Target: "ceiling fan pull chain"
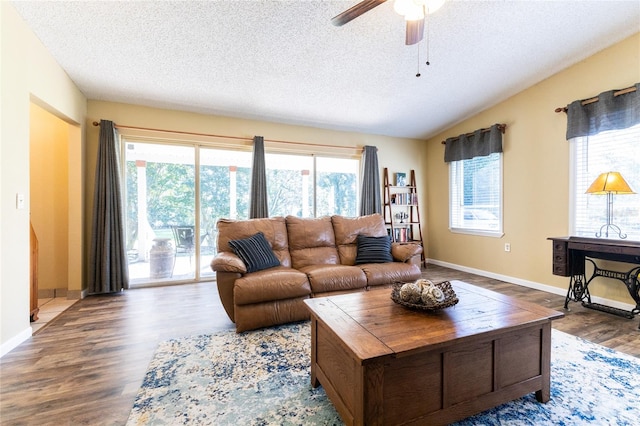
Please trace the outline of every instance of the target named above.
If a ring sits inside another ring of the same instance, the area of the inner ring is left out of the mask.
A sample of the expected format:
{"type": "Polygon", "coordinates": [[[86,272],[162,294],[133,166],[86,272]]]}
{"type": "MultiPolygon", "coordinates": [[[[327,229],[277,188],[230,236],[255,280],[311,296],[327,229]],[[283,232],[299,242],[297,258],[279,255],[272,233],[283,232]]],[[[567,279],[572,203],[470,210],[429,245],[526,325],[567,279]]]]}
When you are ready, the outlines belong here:
{"type": "MultiPolygon", "coordinates": [[[[418,71],[416,75],[416,77],[420,77],[421,75],[420,70],[419,72],[420,66],[420,42],[418,42],[417,51],[418,49],[418,71]]],[[[423,37],[426,30],[427,34],[427,60],[426,64],[429,65],[428,56],[428,28],[423,27],[423,37]]],[[[426,24],[428,25],[427,14],[428,16],[428,11],[424,5],[423,6],[424,18],[423,18],[426,24]]]]}
{"type": "Polygon", "coordinates": [[[425,15],[425,19],[426,23],[425,27],[426,37],[426,65],[429,66],[430,64],[429,60],[430,42],[430,27],[429,12],[427,9],[427,13],[425,15]]]}
{"type": "Polygon", "coordinates": [[[421,76],[420,69],[420,44],[419,44],[416,46],[417,50],[417,72],[416,77],[420,77],[421,76]]]}

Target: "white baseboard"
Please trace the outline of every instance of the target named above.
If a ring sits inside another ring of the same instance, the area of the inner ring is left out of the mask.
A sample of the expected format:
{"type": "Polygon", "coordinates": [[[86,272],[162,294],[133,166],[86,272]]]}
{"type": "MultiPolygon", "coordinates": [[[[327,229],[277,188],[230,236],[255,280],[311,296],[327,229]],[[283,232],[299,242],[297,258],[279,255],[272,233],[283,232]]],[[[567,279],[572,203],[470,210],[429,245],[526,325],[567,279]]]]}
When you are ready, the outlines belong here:
{"type": "Polygon", "coordinates": [[[65,294],[67,300],[79,300],[83,299],[88,296],[88,289],[85,289],[81,290],[67,290],[65,294]]]}
{"type": "MultiPolygon", "coordinates": [[[[567,288],[564,289],[523,279],[494,273],[486,271],[432,259],[427,259],[427,263],[486,277],[542,291],[566,297],[568,286],[568,277],[567,280],[567,288]]],[[[635,308],[635,305],[625,303],[592,295],[591,299],[593,303],[597,303],[612,307],[629,311],[635,308]]]]}
{"type": "Polygon", "coordinates": [[[32,328],[28,326],[28,328],[1,345],[0,348],[0,358],[14,349],[22,343],[27,340],[32,336],[32,328]]]}

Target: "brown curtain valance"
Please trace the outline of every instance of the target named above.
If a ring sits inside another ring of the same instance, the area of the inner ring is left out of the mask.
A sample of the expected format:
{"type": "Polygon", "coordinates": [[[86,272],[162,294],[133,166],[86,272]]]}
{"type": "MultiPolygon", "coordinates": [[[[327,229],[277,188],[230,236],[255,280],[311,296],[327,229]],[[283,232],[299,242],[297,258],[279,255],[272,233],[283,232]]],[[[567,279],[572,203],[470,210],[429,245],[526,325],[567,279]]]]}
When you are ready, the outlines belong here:
{"type": "Polygon", "coordinates": [[[567,115],[567,131],[566,136],[567,140],[577,137],[593,135],[606,131],[624,129],[640,123],[640,82],[629,88],[634,90],[612,90],[601,93],[595,98],[587,100],[577,100],[568,105],[566,109],[567,115]]]}
{"type": "Polygon", "coordinates": [[[486,129],[479,129],[474,132],[463,134],[459,136],[446,139],[445,143],[445,153],[444,158],[445,162],[459,161],[476,157],[489,155],[496,152],[502,152],[502,134],[506,128],[506,124],[496,124],[486,129]]]}

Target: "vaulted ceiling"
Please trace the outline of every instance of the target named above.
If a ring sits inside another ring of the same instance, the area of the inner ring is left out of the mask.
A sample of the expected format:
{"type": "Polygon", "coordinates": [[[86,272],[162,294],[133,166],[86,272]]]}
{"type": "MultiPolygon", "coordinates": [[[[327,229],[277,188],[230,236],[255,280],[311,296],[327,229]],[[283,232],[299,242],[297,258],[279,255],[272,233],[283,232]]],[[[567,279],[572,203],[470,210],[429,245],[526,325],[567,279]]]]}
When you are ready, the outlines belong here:
{"type": "Polygon", "coordinates": [[[48,1],[13,1],[15,8],[87,98],[212,114],[367,133],[423,139],[485,109],[619,41],[640,31],[640,1],[474,1],[450,0],[428,19],[426,40],[415,46],[405,46],[405,22],[394,10],[390,0],[341,27],[332,26],[330,19],[359,1],[288,0],[209,1],[48,1]]]}

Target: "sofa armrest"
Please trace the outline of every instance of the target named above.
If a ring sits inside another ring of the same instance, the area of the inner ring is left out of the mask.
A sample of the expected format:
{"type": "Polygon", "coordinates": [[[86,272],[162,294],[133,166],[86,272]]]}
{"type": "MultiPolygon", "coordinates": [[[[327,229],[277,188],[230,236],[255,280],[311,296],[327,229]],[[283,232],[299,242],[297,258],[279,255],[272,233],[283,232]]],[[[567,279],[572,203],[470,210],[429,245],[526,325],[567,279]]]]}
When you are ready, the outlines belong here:
{"type": "Polygon", "coordinates": [[[423,249],[420,244],[408,243],[392,243],[391,250],[391,254],[395,261],[406,262],[411,260],[415,256],[421,254],[423,249]]]}
{"type": "Polygon", "coordinates": [[[238,256],[233,253],[229,252],[220,252],[211,260],[211,267],[213,271],[220,272],[232,272],[244,274],[248,272],[245,264],[238,256]]]}

